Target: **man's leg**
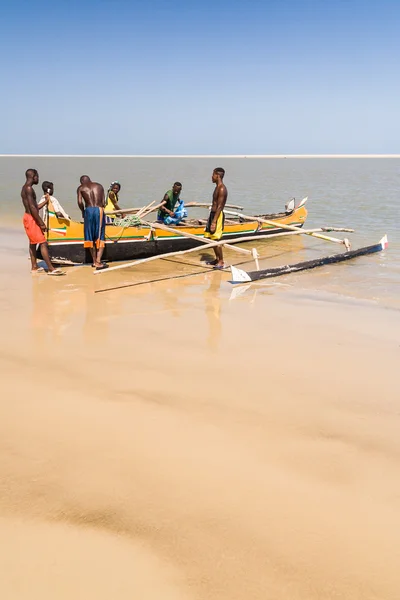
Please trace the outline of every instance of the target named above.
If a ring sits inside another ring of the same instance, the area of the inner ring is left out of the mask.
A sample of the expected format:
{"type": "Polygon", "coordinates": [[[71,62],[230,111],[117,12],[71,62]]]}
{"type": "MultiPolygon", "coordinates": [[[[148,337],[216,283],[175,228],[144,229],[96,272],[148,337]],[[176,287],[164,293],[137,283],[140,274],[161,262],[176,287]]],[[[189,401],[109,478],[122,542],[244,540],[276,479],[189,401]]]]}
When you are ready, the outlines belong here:
{"type": "Polygon", "coordinates": [[[105,218],[103,208],[97,207],[96,215],[94,218],[94,223],[95,231],[100,233],[98,238],[94,241],[92,254],[94,266],[97,268],[103,267],[101,260],[104,251],[105,229],[105,218]]]}
{"type": "Polygon", "coordinates": [[[224,265],[223,256],[222,246],[217,246],[213,248],[215,256],[215,260],[207,262],[208,265],[215,266],[219,266],[224,265]]]}
{"type": "Polygon", "coordinates": [[[29,247],[29,251],[31,262],[31,267],[32,271],[37,270],[38,268],[37,263],[37,259],[36,244],[30,244],[29,247]]]}
{"type": "MultiPolygon", "coordinates": [[[[48,243],[44,242],[40,244],[41,255],[47,266],[49,271],[51,272],[55,270],[50,260],[48,249],[48,243]]],[[[36,254],[36,249],[35,252],[36,254]]]]}
{"type": "Polygon", "coordinates": [[[102,266],[101,258],[104,250],[104,248],[98,248],[94,247],[92,250],[93,262],[94,266],[97,267],[97,268],[102,266]]]}
{"type": "Polygon", "coordinates": [[[96,266],[102,266],[102,261],[101,261],[105,246],[105,220],[104,211],[103,209],[99,209],[101,223],[100,234],[100,238],[98,242],[97,253],[97,262],[100,263],[96,266]]]}
{"type": "Polygon", "coordinates": [[[95,247],[91,247],[90,250],[92,257],[93,265],[96,266],[96,249],[95,247]]]}
{"type": "Polygon", "coordinates": [[[224,266],[224,263],[222,246],[223,245],[214,247],[214,251],[216,256],[216,265],[219,266],[224,266]]]}
{"type": "Polygon", "coordinates": [[[97,261],[99,264],[100,267],[101,265],[101,259],[104,251],[104,247],[101,247],[97,249],[97,261]]]}

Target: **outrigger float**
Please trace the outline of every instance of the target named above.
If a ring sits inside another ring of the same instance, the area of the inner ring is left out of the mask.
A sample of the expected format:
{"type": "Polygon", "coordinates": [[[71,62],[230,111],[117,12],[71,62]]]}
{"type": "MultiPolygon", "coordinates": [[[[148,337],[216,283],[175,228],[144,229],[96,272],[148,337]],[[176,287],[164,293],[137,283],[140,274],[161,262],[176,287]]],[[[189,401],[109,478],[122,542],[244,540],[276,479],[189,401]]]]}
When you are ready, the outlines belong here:
{"type": "Polygon", "coordinates": [[[248,272],[237,268],[231,265],[231,271],[232,279],[230,283],[235,284],[253,282],[258,280],[280,276],[292,273],[316,268],[322,266],[347,261],[362,256],[379,252],[387,248],[389,243],[386,234],[379,242],[379,243],[361,248],[327,256],[312,260],[265,269],[248,272]]]}
{"type": "MultiPolygon", "coordinates": [[[[204,244],[204,220],[198,219],[186,219],[183,224],[170,228],[162,228],[155,223],[143,223],[133,226],[122,227],[114,225],[106,225],[105,234],[106,239],[103,260],[108,261],[125,261],[146,258],[168,253],[187,250],[204,244]]],[[[249,217],[245,217],[235,212],[231,217],[228,212],[222,241],[229,243],[230,239],[234,239],[236,243],[252,240],[262,236],[285,232],[284,226],[303,227],[307,217],[307,210],[305,206],[307,198],[305,198],[296,205],[294,201],[286,212],[249,217]]],[[[47,237],[50,257],[54,262],[80,264],[92,262],[90,251],[84,248],[84,227],[82,222],[58,218],[50,202],[48,214],[47,237]]]]}

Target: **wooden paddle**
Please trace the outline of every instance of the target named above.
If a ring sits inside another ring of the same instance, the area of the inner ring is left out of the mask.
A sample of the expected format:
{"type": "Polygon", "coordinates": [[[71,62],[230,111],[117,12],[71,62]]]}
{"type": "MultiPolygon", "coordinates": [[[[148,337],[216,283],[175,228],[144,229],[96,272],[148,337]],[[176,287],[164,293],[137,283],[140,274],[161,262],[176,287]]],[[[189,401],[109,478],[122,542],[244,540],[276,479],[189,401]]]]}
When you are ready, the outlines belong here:
{"type": "Polygon", "coordinates": [[[147,205],[143,207],[137,212],[137,216],[140,216],[151,208],[155,203],[155,201],[153,201],[147,205]]]}
{"type": "MultiPolygon", "coordinates": [[[[117,210],[109,211],[105,212],[106,215],[119,214],[122,212],[125,213],[136,212],[141,211],[144,207],[137,208],[128,208],[121,210],[117,210]]],[[[210,208],[211,204],[207,203],[188,202],[190,203],[185,203],[185,207],[201,207],[210,208]]],[[[226,205],[227,208],[231,208],[237,210],[243,210],[243,207],[236,205],[226,205]]],[[[154,207],[150,212],[156,209],[158,207],[154,207]]]]}
{"type": "MultiPolygon", "coordinates": [[[[104,270],[94,271],[94,274],[108,273],[109,272],[134,266],[147,262],[159,259],[195,252],[200,250],[200,247],[195,247],[187,250],[171,252],[152,256],[144,259],[141,259],[114,266],[104,270]]],[[[284,232],[273,234],[265,234],[257,236],[256,240],[285,236],[298,235],[301,233],[311,233],[320,232],[326,230],[330,231],[336,228],[315,228],[317,229],[305,230],[298,230],[294,232],[284,232]]],[[[251,241],[255,241],[254,236],[245,236],[247,237],[237,238],[230,241],[235,243],[251,241]]],[[[214,247],[224,245],[224,241],[210,242],[207,247],[214,247]]]]}
{"type": "MultiPolygon", "coordinates": [[[[176,229],[165,225],[160,223],[147,223],[143,220],[142,223],[153,228],[171,232],[179,235],[193,239],[201,243],[208,245],[212,244],[212,240],[195,235],[187,232],[182,229],[176,229]]],[[[247,254],[251,254],[251,250],[248,250],[243,248],[239,248],[225,242],[224,245],[228,248],[240,253],[247,254]]]]}
{"type": "Polygon", "coordinates": [[[285,229],[291,231],[297,231],[306,235],[309,235],[317,238],[336,243],[344,244],[347,250],[351,249],[350,248],[350,243],[347,238],[343,239],[336,238],[324,235],[317,233],[312,233],[295,226],[285,224],[281,222],[268,220],[258,216],[254,216],[246,215],[242,213],[238,213],[224,210],[226,214],[237,216],[245,220],[253,221],[256,220],[261,223],[267,224],[277,228],[285,229]]]}
{"type": "Polygon", "coordinates": [[[138,217],[142,217],[155,211],[165,204],[165,202],[164,201],[159,204],[155,206],[148,209],[146,208],[148,207],[135,208],[125,209],[110,211],[105,212],[105,215],[122,214],[120,213],[126,214],[133,213],[131,212],[136,212],[138,217]]]}
{"type": "Polygon", "coordinates": [[[140,211],[141,209],[145,207],[142,207],[138,208],[131,208],[109,211],[105,211],[105,215],[121,214],[122,212],[125,213],[131,213],[140,211]]]}
{"type": "Polygon", "coordinates": [[[146,216],[146,215],[158,210],[158,209],[166,204],[166,203],[167,202],[163,201],[157,205],[153,207],[148,210],[146,210],[139,215],[139,212],[137,216],[139,216],[141,220],[146,216]]]}
{"type": "MultiPolygon", "coordinates": [[[[204,207],[209,208],[211,207],[211,203],[204,203],[192,202],[188,202],[190,203],[185,203],[185,207],[204,207]]],[[[243,207],[238,205],[232,205],[227,204],[225,205],[228,209],[229,208],[240,210],[243,210],[243,207]]]]}

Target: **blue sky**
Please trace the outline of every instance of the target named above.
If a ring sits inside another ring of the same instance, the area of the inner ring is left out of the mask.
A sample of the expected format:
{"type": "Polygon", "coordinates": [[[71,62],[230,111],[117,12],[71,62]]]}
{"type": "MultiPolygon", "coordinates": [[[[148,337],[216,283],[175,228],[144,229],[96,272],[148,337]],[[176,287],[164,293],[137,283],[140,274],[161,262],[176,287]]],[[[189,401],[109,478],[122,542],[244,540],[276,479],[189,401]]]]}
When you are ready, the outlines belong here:
{"type": "Polygon", "coordinates": [[[400,41],[399,31],[400,1],[338,0],[329,4],[326,0],[218,0],[198,2],[178,0],[48,1],[31,2],[15,0],[3,5],[0,72],[3,84],[0,96],[0,153],[44,154],[238,154],[399,153],[400,41]]]}

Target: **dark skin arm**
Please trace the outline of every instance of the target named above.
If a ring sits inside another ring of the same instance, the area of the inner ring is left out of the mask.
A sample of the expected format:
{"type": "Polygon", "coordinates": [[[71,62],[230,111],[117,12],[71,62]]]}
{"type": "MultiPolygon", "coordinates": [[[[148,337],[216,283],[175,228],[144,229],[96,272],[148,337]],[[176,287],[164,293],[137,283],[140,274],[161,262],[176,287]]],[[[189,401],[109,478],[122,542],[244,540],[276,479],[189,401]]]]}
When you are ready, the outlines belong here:
{"type": "Polygon", "coordinates": [[[49,194],[45,194],[45,200],[44,200],[38,204],[38,208],[39,210],[49,203],[50,198],[49,194]]]}
{"type": "MultiPolygon", "coordinates": [[[[167,209],[166,206],[161,206],[160,209],[161,211],[166,213],[170,216],[172,217],[174,216],[174,212],[167,209]]],[[[162,201],[166,203],[169,199],[168,194],[165,194],[163,199],[162,201]]]]}
{"type": "Polygon", "coordinates": [[[84,216],[84,212],[85,208],[81,192],[81,188],[79,187],[77,190],[77,201],[79,209],[81,210],[82,216],[84,216]]]}
{"type": "Polygon", "coordinates": [[[27,187],[26,192],[26,198],[31,216],[32,216],[43,232],[45,232],[47,229],[44,223],[39,214],[38,206],[33,194],[33,191],[31,187],[27,187]]]}
{"type": "Polygon", "coordinates": [[[108,196],[111,201],[113,205],[115,210],[121,210],[116,199],[116,198],[115,194],[111,191],[112,192],[109,192],[108,196]]]}
{"type": "Polygon", "coordinates": [[[223,185],[218,187],[216,191],[217,193],[216,198],[213,199],[213,209],[215,212],[213,220],[210,226],[210,230],[211,234],[215,233],[218,219],[220,214],[224,208],[227,198],[227,192],[226,187],[223,185]]]}
{"type": "MultiPolygon", "coordinates": [[[[50,201],[50,196],[47,192],[45,195],[45,200],[44,200],[38,204],[38,208],[39,210],[49,203],[50,201]]],[[[57,212],[55,213],[57,217],[63,219],[64,217],[62,213],[61,212],[57,212]]]]}

